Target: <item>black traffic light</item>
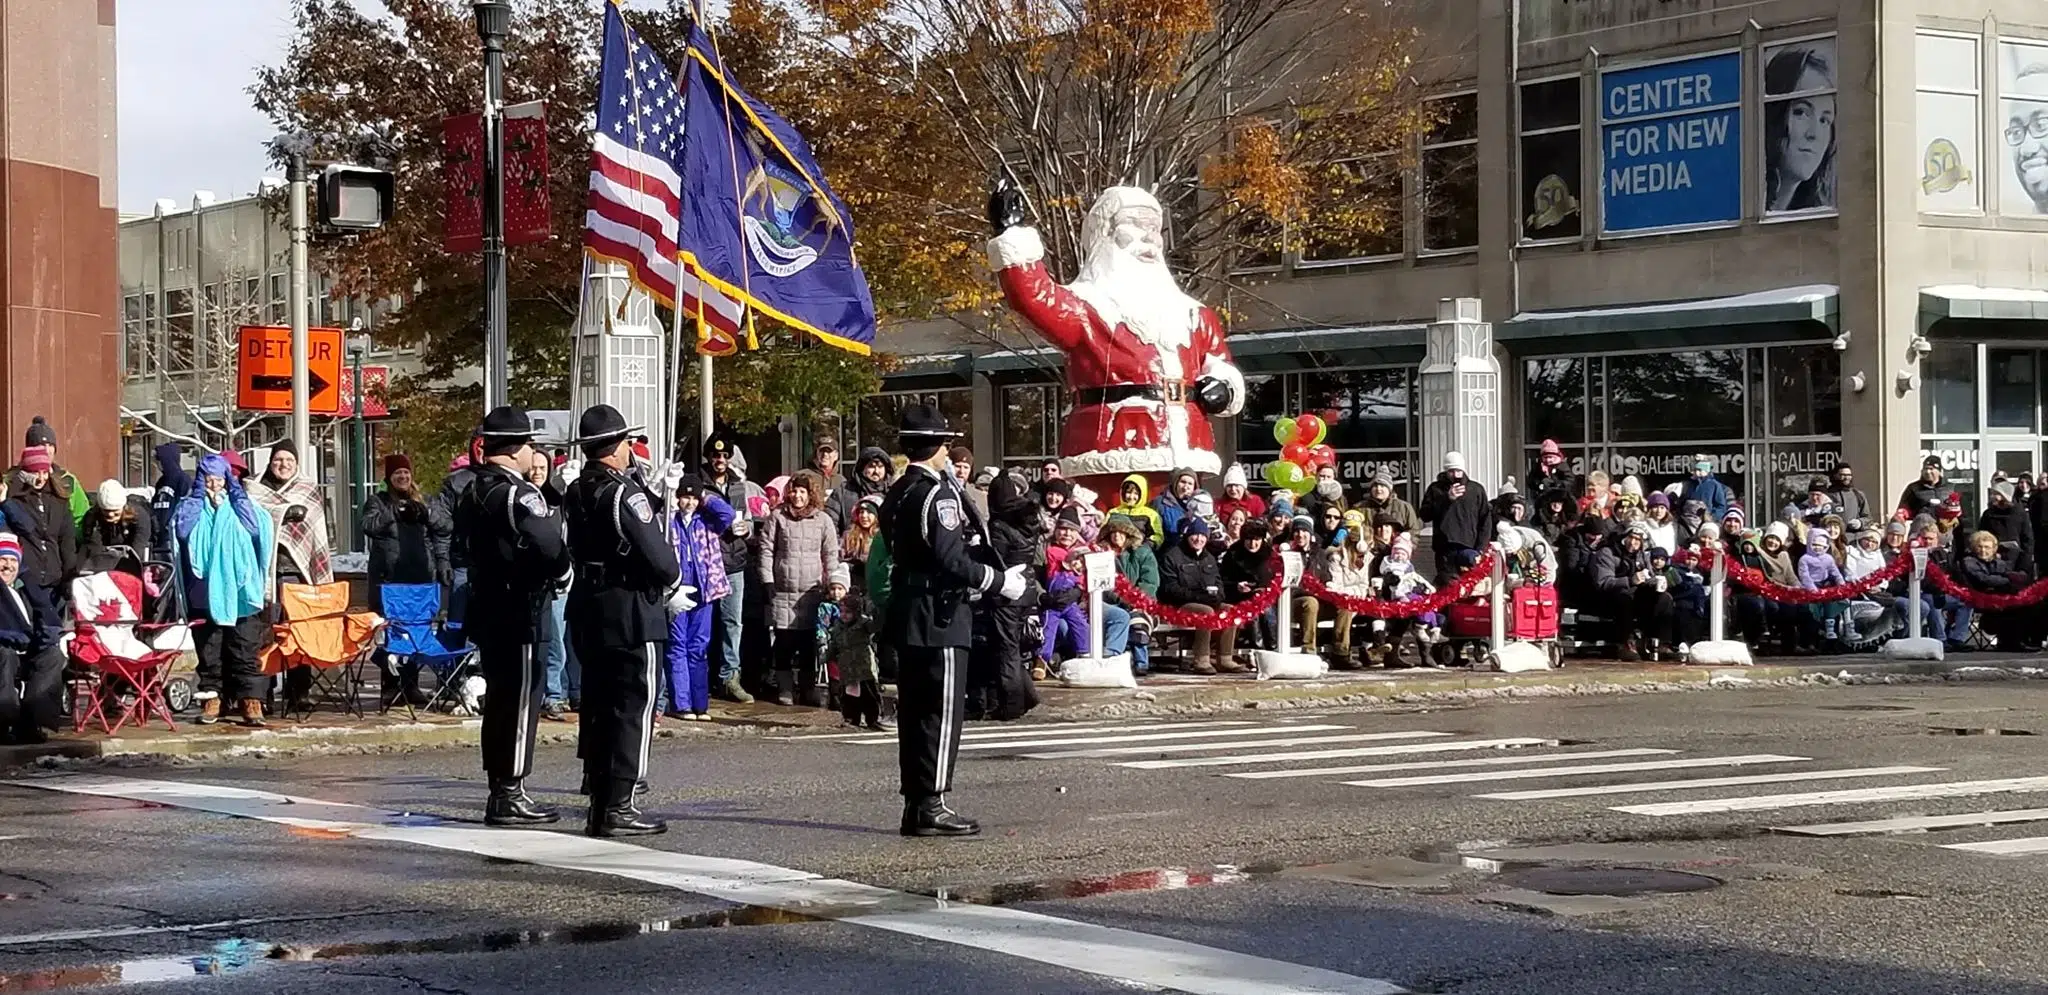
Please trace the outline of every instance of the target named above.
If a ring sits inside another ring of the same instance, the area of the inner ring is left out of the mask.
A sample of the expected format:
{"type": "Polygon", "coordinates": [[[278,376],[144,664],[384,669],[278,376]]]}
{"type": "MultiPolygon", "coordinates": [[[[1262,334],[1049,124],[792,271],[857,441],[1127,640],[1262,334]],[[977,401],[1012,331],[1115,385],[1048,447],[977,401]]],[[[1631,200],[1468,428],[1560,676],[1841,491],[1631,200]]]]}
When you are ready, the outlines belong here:
{"type": "Polygon", "coordinates": [[[344,231],[369,231],[381,228],[392,215],[394,200],[394,182],[392,173],[386,170],[350,164],[329,164],[320,172],[317,182],[317,223],[323,228],[344,231]]]}

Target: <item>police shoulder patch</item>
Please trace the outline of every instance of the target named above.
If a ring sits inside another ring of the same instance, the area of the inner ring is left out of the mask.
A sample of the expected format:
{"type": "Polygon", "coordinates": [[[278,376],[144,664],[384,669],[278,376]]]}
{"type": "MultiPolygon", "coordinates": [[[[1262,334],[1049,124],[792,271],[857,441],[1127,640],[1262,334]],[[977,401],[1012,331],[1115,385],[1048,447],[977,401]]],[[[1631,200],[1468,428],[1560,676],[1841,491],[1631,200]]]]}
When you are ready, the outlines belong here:
{"type": "Polygon", "coordinates": [[[536,490],[529,490],[519,495],[519,503],[527,512],[535,516],[544,517],[548,516],[552,510],[542,494],[536,490]]]}
{"type": "Polygon", "coordinates": [[[650,502],[644,492],[636,492],[629,495],[626,499],[626,505],[642,523],[652,523],[654,516],[650,502]]]}
{"type": "Polygon", "coordinates": [[[947,498],[935,502],[935,513],[940,527],[950,531],[959,528],[962,523],[962,512],[958,500],[947,498]]]}

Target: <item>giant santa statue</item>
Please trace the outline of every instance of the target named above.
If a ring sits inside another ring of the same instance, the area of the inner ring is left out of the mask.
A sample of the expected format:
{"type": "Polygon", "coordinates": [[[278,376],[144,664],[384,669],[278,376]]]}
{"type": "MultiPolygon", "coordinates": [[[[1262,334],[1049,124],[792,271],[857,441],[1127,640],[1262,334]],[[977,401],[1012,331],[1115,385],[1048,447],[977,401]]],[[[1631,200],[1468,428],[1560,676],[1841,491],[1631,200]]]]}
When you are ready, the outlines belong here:
{"type": "Polygon", "coordinates": [[[1061,471],[1113,504],[1125,475],[1146,474],[1153,494],[1160,494],[1167,475],[1179,468],[1212,475],[1221,471],[1208,417],[1237,415],[1245,401],[1245,379],[1232,361],[1217,314],[1180,290],[1166,262],[1161,205],[1150,193],[1134,187],[1106,189],[1090,210],[1081,229],[1082,264],[1077,278],[1066,286],[1055,282],[1044,263],[1045,249],[1038,230],[1021,224],[1022,196],[1005,182],[990,199],[990,221],[998,233],[989,246],[990,259],[1010,306],[1065,356],[1071,408],[1060,437],[1061,471]]]}

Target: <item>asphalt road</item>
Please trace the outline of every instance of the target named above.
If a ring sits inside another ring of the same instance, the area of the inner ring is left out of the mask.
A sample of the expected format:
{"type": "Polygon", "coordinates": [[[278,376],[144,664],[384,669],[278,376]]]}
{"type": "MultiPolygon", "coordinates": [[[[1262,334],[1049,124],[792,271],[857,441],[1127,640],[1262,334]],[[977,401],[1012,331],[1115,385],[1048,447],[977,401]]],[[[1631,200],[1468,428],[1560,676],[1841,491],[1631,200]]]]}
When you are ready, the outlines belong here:
{"type": "MultiPolygon", "coordinates": [[[[972,727],[953,802],[989,828],[975,841],[904,840],[895,835],[894,745],[853,735],[660,740],[650,808],[671,820],[668,836],[593,849],[571,833],[485,831],[477,826],[483,789],[473,753],[457,751],[18,772],[0,788],[0,993],[120,985],[149,992],[1015,992],[1438,992],[1465,995],[1730,992],[1803,995],[2048,993],[2048,766],[2041,763],[2048,683],[2021,682],[1538,699],[1429,710],[1248,712],[1183,721],[972,727]]],[[[580,824],[573,753],[547,747],[532,783],[580,824]]]]}

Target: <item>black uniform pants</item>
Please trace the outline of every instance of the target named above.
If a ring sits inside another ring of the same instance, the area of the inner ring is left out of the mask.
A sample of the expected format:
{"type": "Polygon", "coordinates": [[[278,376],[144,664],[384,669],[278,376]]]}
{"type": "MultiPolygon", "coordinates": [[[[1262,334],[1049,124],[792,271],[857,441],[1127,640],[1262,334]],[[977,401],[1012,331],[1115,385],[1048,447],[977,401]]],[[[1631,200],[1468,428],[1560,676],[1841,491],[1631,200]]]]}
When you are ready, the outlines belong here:
{"type": "Polygon", "coordinates": [[[575,651],[582,667],[582,706],[579,712],[578,752],[590,783],[593,807],[630,798],[635,782],[647,776],[655,701],[664,653],[662,643],[652,642],[633,647],[592,645],[590,640],[579,640],[575,651]]]}
{"type": "Polygon", "coordinates": [[[478,643],[478,658],[486,684],[481,743],[484,772],[494,778],[523,778],[531,771],[545,674],[534,644],[522,642],[510,643],[488,640],[478,643]]]}
{"type": "Polygon", "coordinates": [[[965,648],[898,646],[898,708],[901,791],[906,799],[915,802],[949,791],[958,754],[965,709],[965,687],[969,657],[965,648]]]}
{"type": "Polygon", "coordinates": [[[219,693],[229,704],[245,699],[262,699],[268,697],[269,679],[261,672],[259,653],[270,630],[260,613],[240,619],[233,626],[207,621],[194,627],[196,671],[198,690],[219,693]]]}
{"type": "Polygon", "coordinates": [[[59,724],[62,702],[63,676],[66,660],[60,649],[52,647],[33,654],[0,647],[0,741],[11,733],[23,741],[37,740],[41,730],[54,729],[59,724]]]}

